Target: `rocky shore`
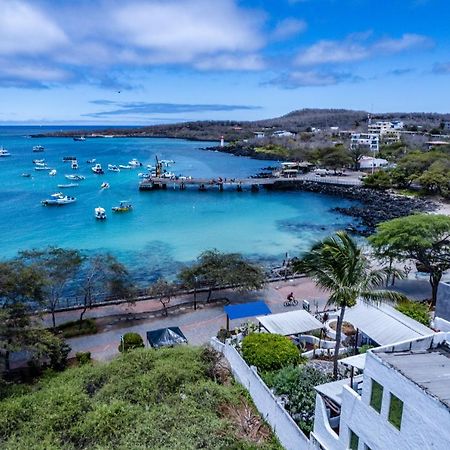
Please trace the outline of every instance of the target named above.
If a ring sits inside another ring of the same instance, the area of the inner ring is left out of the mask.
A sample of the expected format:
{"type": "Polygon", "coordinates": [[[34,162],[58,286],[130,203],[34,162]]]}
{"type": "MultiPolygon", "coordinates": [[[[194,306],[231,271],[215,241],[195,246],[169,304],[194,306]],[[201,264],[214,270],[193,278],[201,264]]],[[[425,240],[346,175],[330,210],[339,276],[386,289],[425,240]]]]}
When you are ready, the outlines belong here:
{"type": "Polygon", "coordinates": [[[430,212],[438,209],[438,205],[432,201],[420,198],[408,197],[385,191],[379,191],[363,187],[322,184],[309,181],[300,180],[296,183],[292,183],[286,184],[282,182],[276,183],[270,188],[274,190],[299,190],[336,196],[357,201],[360,204],[349,207],[338,207],[333,209],[340,213],[357,219],[360,224],[350,231],[365,236],[372,234],[379,223],[396,218],[409,215],[418,212],[430,212]]]}

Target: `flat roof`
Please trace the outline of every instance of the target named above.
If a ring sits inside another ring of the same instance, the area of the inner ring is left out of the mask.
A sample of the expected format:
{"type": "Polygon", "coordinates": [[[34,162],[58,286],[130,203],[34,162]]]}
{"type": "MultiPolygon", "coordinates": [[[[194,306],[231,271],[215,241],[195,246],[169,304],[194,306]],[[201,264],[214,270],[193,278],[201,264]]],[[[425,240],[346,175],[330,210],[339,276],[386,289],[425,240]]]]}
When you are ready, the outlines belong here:
{"type": "MultiPolygon", "coordinates": [[[[342,395],[343,389],[345,385],[350,386],[351,378],[348,378],[335,381],[316,386],[315,389],[318,393],[332,400],[336,404],[340,406],[342,403],[342,395]]],[[[363,375],[359,375],[353,378],[353,384],[355,385],[363,380],[363,375]]]]}
{"type": "Polygon", "coordinates": [[[350,367],[354,367],[360,370],[364,370],[365,366],[366,358],[366,353],[362,353],[364,354],[360,354],[348,357],[338,360],[338,362],[345,365],[350,367]]]}
{"type": "Polygon", "coordinates": [[[450,409],[450,349],[448,343],[443,343],[434,348],[426,350],[399,351],[389,352],[377,352],[376,355],[403,375],[423,389],[426,393],[437,399],[450,409]]]}
{"type": "Polygon", "coordinates": [[[398,342],[414,339],[433,334],[433,330],[425,326],[401,313],[391,306],[387,305],[375,305],[366,303],[359,300],[356,306],[346,309],[344,317],[344,320],[349,322],[373,340],[380,345],[386,345],[398,342]]]}
{"type": "Polygon", "coordinates": [[[271,333],[280,334],[285,336],[302,333],[318,329],[323,328],[323,324],[308,312],[304,310],[296,310],[289,312],[256,317],[257,319],[265,329],[271,333]]]}
{"type": "Polygon", "coordinates": [[[271,311],[264,301],[261,300],[257,301],[239,304],[229,305],[224,307],[224,310],[230,320],[249,317],[253,317],[262,314],[271,314],[271,311]]]}

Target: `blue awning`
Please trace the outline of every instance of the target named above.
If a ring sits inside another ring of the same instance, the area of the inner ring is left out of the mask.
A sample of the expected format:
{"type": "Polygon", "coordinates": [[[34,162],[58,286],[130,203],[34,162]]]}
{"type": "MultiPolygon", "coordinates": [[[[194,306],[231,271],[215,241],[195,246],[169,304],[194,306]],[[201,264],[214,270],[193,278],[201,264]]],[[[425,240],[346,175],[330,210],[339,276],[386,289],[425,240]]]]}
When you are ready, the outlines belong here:
{"type": "Polygon", "coordinates": [[[251,302],[247,303],[233,305],[229,305],[224,307],[225,312],[230,320],[261,315],[271,314],[271,311],[264,301],[260,300],[260,301],[251,302]]]}

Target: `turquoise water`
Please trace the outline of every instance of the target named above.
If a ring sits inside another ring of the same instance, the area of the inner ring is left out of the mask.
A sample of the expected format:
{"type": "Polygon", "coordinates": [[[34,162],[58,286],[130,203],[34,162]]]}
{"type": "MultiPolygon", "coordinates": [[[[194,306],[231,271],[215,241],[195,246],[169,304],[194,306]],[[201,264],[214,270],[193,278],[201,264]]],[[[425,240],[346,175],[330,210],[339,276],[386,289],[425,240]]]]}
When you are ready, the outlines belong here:
{"type": "Polygon", "coordinates": [[[274,163],[201,150],[212,143],[170,139],[136,138],[102,138],[76,142],[68,138],[29,139],[27,135],[34,132],[47,130],[19,127],[0,128],[0,144],[7,148],[13,156],[0,159],[0,233],[1,239],[0,258],[11,258],[20,250],[51,245],[83,249],[88,252],[108,251],[116,255],[134,271],[138,278],[147,279],[167,273],[176,266],[193,260],[202,250],[216,248],[225,251],[236,251],[268,263],[280,262],[286,252],[295,255],[307,249],[311,243],[335,230],[348,226],[352,220],[330,210],[334,207],[348,205],[349,201],[317,194],[296,192],[273,193],[262,191],[258,193],[179,191],[138,192],[138,175],[144,168],[116,173],[107,172],[102,176],[93,174],[86,160],[94,158],[106,169],[108,164],[127,164],[133,157],[145,164],[154,163],[155,156],[177,162],[169,169],[178,175],[210,177],[243,177],[257,173],[260,169],[274,163]],[[45,207],[39,202],[58,190],[57,184],[70,183],[63,175],[76,173],[86,176],[77,188],[63,190],[77,198],[77,202],[63,207],[45,207]],[[58,173],[53,178],[46,172],[35,172],[32,160],[43,158],[58,173]],[[134,209],[131,213],[114,214],[109,210],[121,200],[132,201],[134,209]],[[97,205],[107,209],[108,219],[103,222],[95,221],[93,214],[97,205]],[[77,156],[80,166],[79,171],[73,171],[68,163],[62,163],[62,156],[77,156]],[[38,144],[44,145],[45,153],[32,153],[32,147],[38,144]],[[106,180],[112,187],[101,191],[100,186],[106,180]],[[32,173],[32,178],[21,177],[23,172],[32,173]]]}

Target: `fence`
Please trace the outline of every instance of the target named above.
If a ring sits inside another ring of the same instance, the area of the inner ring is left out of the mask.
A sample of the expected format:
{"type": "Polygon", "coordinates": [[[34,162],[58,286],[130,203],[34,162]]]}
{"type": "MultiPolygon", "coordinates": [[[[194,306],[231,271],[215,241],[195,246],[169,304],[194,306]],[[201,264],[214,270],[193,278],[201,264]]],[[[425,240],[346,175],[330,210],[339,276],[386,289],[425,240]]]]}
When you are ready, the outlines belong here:
{"type": "Polygon", "coordinates": [[[257,373],[256,368],[250,368],[239,354],[235,348],[228,344],[223,344],[214,337],[211,341],[212,347],[223,354],[230,366],[235,379],[248,390],[256,407],[260,413],[269,424],[283,446],[287,450],[307,450],[309,445],[309,440],[266,385],[262,380],[257,373]]]}
{"type": "Polygon", "coordinates": [[[298,179],[302,179],[301,180],[313,182],[321,184],[347,185],[348,186],[362,186],[362,181],[358,179],[348,177],[348,178],[336,176],[326,176],[322,177],[317,175],[305,175],[298,179]]]}

